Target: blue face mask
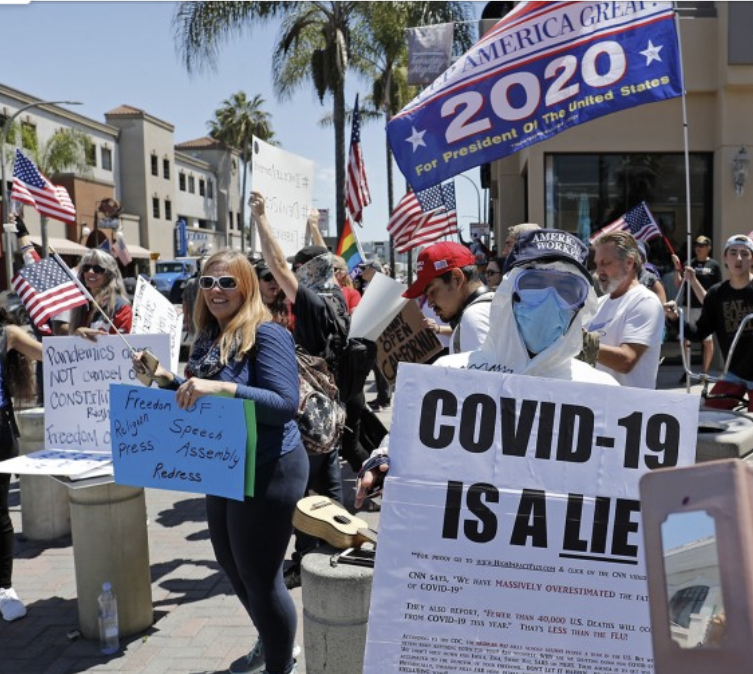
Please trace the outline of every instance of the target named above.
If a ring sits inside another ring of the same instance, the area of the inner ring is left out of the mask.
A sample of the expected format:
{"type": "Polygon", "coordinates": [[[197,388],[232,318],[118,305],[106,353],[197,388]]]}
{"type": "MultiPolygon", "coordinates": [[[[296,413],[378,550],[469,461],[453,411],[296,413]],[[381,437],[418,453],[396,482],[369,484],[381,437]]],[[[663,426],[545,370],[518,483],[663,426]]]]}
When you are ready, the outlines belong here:
{"type": "Polygon", "coordinates": [[[567,332],[576,313],[558,294],[554,288],[520,290],[516,293],[518,301],[513,300],[513,311],[519,333],[529,352],[535,355],[539,354],[567,332]]]}

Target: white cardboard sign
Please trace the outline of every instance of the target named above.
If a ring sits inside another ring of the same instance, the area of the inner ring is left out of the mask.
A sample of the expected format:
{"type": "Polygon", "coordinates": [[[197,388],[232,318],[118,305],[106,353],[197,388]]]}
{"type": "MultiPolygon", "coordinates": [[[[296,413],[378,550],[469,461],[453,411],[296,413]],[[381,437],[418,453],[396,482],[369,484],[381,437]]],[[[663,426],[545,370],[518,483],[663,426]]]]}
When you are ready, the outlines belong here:
{"type": "MultiPolygon", "coordinates": [[[[111,452],[110,433],[110,396],[109,387],[111,383],[124,383],[141,385],[135,377],[130,350],[118,335],[103,335],[94,342],[80,337],[55,337],[43,339],[45,430],[45,448],[111,452]]],[[[170,361],[169,335],[131,335],[124,336],[135,350],[150,349],[162,363],[170,361]]]]}
{"type": "MultiPolygon", "coordinates": [[[[305,245],[306,225],[309,212],[312,206],[314,162],[268,144],[254,137],[253,142],[252,175],[253,189],[262,193],[265,198],[265,208],[270,227],[274,235],[286,256],[292,256],[305,245]]],[[[258,240],[253,242],[253,249],[257,251],[261,249],[258,240]]]]}
{"type": "Polygon", "coordinates": [[[179,365],[179,356],[183,322],[182,311],[180,314],[175,306],[153,286],[145,281],[143,277],[139,276],[134,295],[132,333],[137,334],[167,334],[170,338],[170,352],[169,369],[175,373],[179,365]]]}
{"type": "Polygon", "coordinates": [[[653,673],[650,625],[638,486],[639,477],[654,467],[688,465],[694,461],[698,412],[696,396],[493,373],[403,364],[398,373],[390,447],[391,469],[385,486],[370,612],[364,674],[382,674],[425,671],[437,673],[533,671],[542,672],[596,671],[653,673]]]}

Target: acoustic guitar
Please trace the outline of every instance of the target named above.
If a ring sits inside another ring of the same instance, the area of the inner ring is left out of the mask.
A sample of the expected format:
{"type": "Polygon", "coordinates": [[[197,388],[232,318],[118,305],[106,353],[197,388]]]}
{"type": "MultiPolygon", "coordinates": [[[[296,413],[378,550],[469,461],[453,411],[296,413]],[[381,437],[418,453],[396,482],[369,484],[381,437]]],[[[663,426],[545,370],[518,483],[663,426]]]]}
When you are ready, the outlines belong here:
{"type": "Polygon", "coordinates": [[[339,503],[325,496],[314,495],[302,498],[297,502],[292,521],[293,525],[297,530],[324,540],[332,546],[339,549],[357,548],[370,541],[376,547],[377,532],[369,527],[366,521],[352,515],[339,503]]]}

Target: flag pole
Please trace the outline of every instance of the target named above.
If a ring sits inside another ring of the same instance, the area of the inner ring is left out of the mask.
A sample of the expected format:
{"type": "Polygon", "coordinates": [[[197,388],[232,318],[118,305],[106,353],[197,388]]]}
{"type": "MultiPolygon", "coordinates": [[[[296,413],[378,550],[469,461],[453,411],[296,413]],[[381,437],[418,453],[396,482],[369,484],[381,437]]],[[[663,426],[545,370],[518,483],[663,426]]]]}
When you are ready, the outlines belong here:
{"type": "Polygon", "coordinates": [[[113,330],[115,335],[119,336],[131,353],[132,357],[136,356],[136,351],[128,342],[123,335],[118,329],[107,314],[67,265],[62,260],[54,249],[50,245],[49,250],[55,260],[84,295],[88,301],[92,302],[94,306],[100,313],[113,330]]]}
{"type": "MultiPolygon", "coordinates": [[[[679,62],[679,67],[682,91],[681,100],[682,109],[685,174],[686,208],[686,264],[690,267],[692,246],[691,211],[691,198],[689,152],[688,125],[685,82],[682,56],[683,55],[679,15],[674,5],[675,22],[678,42],[679,62]]],[[[686,296],[686,310],[689,317],[691,302],[689,287],[686,296]]],[[[686,375],[686,392],[690,392],[690,377],[686,375]]],[[[685,348],[685,344],[680,344],[681,349],[685,348]]]]}

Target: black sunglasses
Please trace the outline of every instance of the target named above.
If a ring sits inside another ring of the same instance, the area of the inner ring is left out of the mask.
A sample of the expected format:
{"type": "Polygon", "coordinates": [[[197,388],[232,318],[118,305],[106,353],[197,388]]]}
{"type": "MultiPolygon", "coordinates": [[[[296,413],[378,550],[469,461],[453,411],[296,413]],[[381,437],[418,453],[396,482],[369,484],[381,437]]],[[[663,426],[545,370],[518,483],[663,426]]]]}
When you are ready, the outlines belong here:
{"type": "Polygon", "coordinates": [[[274,275],[270,272],[265,272],[267,273],[260,274],[259,278],[263,281],[268,283],[274,280],[274,275]]]}
{"type": "Polygon", "coordinates": [[[106,271],[106,269],[99,265],[94,265],[86,264],[81,267],[84,274],[92,271],[97,274],[104,274],[106,271]]]}
{"type": "Polygon", "coordinates": [[[207,276],[201,276],[199,279],[199,285],[202,290],[211,290],[216,284],[223,290],[233,290],[237,289],[237,282],[234,276],[223,276],[219,277],[207,276]]]}

